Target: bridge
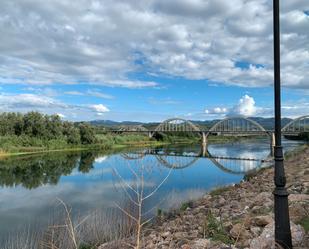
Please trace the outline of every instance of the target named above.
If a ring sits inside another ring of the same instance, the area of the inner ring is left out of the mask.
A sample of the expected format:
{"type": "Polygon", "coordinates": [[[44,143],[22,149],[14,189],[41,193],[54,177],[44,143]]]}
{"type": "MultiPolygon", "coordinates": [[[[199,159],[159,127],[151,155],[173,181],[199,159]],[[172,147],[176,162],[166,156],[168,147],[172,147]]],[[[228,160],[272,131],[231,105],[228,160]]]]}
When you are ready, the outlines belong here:
{"type": "Polygon", "coordinates": [[[210,160],[216,167],[223,171],[227,173],[234,174],[249,174],[253,172],[260,167],[262,163],[269,163],[273,160],[263,159],[243,158],[220,156],[214,156],[207,152],[207,154],[197,153],[182,153],[173,151],[173,152],[164,151],[152,149],[149,149],[138,152],[124,153],[120,155],[127,160],[142,160],[146,156],[150,155],[154,157],[160,164],[167,168],[174,169],[183,169],[191,166],[195,164],[198,160],[202,158],[206,158],[210,160]]]}
{"type": "MultiPolygon", "coordinates": [[[[153,137],[157,133],[176,133],[180,134],[189,133],[200,135],[202,142],[202,146],[207,149],[208,137],[212,135],[233,136],[265,136],[269,137],[270,143],[270,149],[272,153],[275,143],[274,130],[267,130],[261,125],[252,119],[241,116],[235,116],[233,117],[229,117],[218,121],[208,129],[204,129],[188,120],[180,118],[173,118],[165,120],[153,129],[148,129],[141,125],[123,126],[118,129],[109,131],[116,133],[131,133],[129,132],[138,133],[146,133],[149,137],[153,137]]],[[[289,136],[299,136],[303,132],[309,132],[309,115],[302,116],[295,119],[282,128],[282,135],[289,136]]]]}

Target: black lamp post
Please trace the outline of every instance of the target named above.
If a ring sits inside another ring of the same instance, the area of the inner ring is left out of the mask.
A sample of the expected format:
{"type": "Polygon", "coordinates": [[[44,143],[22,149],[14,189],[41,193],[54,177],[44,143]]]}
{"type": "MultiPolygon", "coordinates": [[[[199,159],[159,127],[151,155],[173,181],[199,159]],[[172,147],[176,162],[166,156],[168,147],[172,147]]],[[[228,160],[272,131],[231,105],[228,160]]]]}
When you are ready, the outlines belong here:
{"type": "Polygon", "coordinates": [[[281,143],[281,106],[280,73],[280,21],[279,0],[273,0],[273,4],[274,46],[274,94],[275,116],[275,144],[274,153],[275,167],[274,174],[275,188],[273,193],[274,195],[274,204],[275,226],[275,241],[281,246],[286,249],[292,249],[292,244],[291,233],[289,216],[288,197],[288,193],[285,186],[286,182],[283,159],[283,153],[281,143]]]}

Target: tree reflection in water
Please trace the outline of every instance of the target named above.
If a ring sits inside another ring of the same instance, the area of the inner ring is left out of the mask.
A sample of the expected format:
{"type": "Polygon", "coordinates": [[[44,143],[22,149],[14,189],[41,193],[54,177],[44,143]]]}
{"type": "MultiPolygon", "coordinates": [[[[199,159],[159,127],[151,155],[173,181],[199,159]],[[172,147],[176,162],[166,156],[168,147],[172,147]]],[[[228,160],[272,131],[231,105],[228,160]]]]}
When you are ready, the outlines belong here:
{"type": "Polygon", "coordinates": [[[56,185],[62,175],[70,175],[75,167],[81,172],[86,173],[90,171],[93,167],[94,162],[99,153],[95,151],[84,151],[77,153],[47,153],[36,155],[32,155],[15,157],[11,157],[0,161],[0,186],[5,187],[11,187],[20,185],[28,189],[32,189],[44,185],[49,184],[56,185]]]}

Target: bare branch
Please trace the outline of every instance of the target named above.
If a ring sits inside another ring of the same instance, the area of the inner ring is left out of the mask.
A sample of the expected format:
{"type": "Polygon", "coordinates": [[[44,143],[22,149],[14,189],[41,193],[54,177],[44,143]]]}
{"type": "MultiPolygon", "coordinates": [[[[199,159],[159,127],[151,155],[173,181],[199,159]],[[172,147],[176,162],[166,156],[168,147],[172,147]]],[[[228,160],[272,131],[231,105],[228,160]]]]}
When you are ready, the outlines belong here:
{"type": "Polygon", "coordinates": [[[170,175],[173,169],[172,167],[169,171],[168,175],[164,178],[158,186],[149,194],[145,197],[144,196],[143,200],[149,199],[148,198],[155,194],[158,190],[164,183],[168,178],[170,175]]]}
{"type": "Polygon", "coordinates": [[[132,219],[137,222],[139,221],[133,216],[132,215],[122,208],[115,202],[115,205],[124,213],[132,219]]]}

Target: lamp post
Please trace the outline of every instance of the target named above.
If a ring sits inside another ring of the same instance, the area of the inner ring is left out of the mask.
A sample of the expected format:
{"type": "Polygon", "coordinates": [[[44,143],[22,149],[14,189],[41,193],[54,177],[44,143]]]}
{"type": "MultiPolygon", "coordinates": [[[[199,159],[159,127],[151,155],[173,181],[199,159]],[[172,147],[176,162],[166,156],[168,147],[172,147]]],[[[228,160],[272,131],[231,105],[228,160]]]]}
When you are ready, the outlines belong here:
{"type": "Polygon", "coordinates": [[[275,226],[275,241],[281,246],[285,249],[292,249],[292,244],[291,233],[289,216],[288,197],[288,193],[285,186],[286,184],[286,179],[284,170],[283,153],[281,143],[281,105],[280,72],[280,17],[279,4],[280,0],[273,0],[273,18],[274,50],[274,96],[275,118],[275,140],[274,157],[275,163],[274,176],[275,188],[273,193],[274,195],[274,204],[275,226]]]}

